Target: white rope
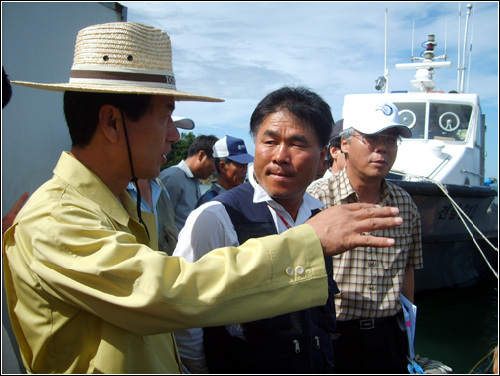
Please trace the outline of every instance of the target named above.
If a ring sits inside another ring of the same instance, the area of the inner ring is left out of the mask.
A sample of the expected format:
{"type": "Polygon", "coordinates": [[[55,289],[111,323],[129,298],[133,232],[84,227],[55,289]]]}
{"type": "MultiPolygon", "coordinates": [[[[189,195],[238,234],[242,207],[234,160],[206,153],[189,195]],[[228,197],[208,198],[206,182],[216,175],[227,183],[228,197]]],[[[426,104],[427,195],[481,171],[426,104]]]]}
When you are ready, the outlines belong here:
{"type": "Polygon", "coordinates": [[[498,250],[475,225],[472,221],[466,214],[458,205],[449,194],[445,186],[441,183],[432,179],[422,176],[399,172],[400,171],[390,171],[393,173],[403,176],[408,176],[414,178],[420,179],[434,184],[438,186],[449,200],[455,209],[461,220],[467,230],[473,241],[486,263],[497,279],[499,278],[497,273],[488,261],[481,248],[477,242],[470,229],[466,222],[465,223],[464,217],[468,220],[473,227],[490,246],[494,250],[498,253],[498,250]]]}

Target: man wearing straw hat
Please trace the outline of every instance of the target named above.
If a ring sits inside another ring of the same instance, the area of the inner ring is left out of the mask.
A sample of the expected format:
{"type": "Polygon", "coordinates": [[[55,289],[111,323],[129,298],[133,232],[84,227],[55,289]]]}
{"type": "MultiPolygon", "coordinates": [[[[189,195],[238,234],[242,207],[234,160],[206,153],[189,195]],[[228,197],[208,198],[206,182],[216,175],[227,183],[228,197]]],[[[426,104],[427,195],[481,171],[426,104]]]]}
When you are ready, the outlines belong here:
{"type": "Polygon", "coordinates": [[[125,192],[128,182],[157,177],[173,143],[180,139],[171,117],[177,101],[221,101],[213,98],[177,91],[172,70],[170,41],[166,33],[152,27],[126,22],[91,26],[80,31],[77,37],[74,60],[69,84],[43,84],[15,81],[11,83],[48,90],[64,91],[64,110],[72,142],[71,152],[63,152],[54,170],[54,176],[32,195],[3,237],[5,284],[11,321],[27,372],[32,373],[178,373],[183,371],[172,332],[192,327],[205,327],[254,320],[323,304],[327,301],[327,278],[323,256],[332,256],[359,245],[385,247],[393,244],[395,239],[367,236],[362,232],[401,225],[397,209],[358,204],[333,208],[282,234],[249,241],[239,247],[228,247],[215,250],[194,264],[149,248],[157,232],[155,220],[145,224],[141,218],[139,190],[137,203],[125,192]],[[299,266],[305,271],[301,274],[284,272],[299,266]]]}

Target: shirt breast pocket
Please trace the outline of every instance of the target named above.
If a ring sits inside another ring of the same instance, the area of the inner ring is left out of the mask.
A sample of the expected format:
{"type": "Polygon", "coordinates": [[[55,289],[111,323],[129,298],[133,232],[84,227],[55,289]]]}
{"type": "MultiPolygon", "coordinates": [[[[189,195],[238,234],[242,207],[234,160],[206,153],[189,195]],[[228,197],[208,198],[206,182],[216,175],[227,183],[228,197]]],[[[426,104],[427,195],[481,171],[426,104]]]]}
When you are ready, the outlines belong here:
{"type": "Polygon", "coordinates": [[[405,267],[409,252],[409,247],[411,236],[411,234],[399,233],[388,235],[395,239],[395,245],[391,247],[381,248],[382,252],[380,252],[381,258],[380,260],[382,265],[385,270],[396,268],[400,269],[405,267]]]}

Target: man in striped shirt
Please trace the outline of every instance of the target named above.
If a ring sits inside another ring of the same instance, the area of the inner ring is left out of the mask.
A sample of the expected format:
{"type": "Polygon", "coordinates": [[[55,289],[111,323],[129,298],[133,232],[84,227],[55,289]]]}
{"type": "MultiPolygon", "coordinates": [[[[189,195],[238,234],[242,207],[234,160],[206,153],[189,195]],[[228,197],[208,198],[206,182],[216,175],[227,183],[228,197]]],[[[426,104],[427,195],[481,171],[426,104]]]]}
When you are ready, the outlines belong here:
{"type": "Polygon", "coordinates": [[[355,108],[345,108],[341,147],[346,156],[346,167],[327,180],[313,186],[308,192],[326,204],[324,208],[356,202],[368,203],[398,207],[404,220],[402,227],[373,232],[372,235],[395,237],[395,246],[385,248],[357,247],[341,255],[333,257],[333,274],[341,293],[336,296],[337,332],[334,342],[335,373],[407,373],[407,341],[405,327],[401,327],[402,311],[400,295],[404,295],[412,302],[414,294],[414,269],[423,268],[420,216],[417,207],[408,193],[396,185],[384,180],[396,159],[400,137],[411,137],[411,131],[399,123],[397,108],[391,102],[374,103],[366,102],[355,108]]]}

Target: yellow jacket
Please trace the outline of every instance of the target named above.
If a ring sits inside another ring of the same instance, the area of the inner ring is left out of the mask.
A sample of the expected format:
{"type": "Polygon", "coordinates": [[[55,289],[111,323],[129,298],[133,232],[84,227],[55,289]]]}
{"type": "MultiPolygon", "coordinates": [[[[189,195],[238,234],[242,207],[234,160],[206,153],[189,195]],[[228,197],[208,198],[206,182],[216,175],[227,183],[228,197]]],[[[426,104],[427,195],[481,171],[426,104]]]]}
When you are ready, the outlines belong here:
{"type": "MultiPolygon", "coordinates": [[[[54,177],[37,190],[23,208],[4,238],[4,260],[5,284],[11,320],[28,373],[178,373],[182,371],[172,331],[249,321],[324,304],[327,298],[327,281],[321,245],[314,230],[307,225],[295,227],[281,236],[271,236],[249,241],[237,248],[227,247],[211,252],[194,264],[151,249],[144,228],[138,223],[133,200],[126,192],[116,198],[96,175],[67,153],[63,153],[54,171],[54,177]],[[305,268],[304,274],[289,273],[298,266],[305,268]]],[[[155,226],[149,230],[150,234],[156,234],[155,226]]]]}

